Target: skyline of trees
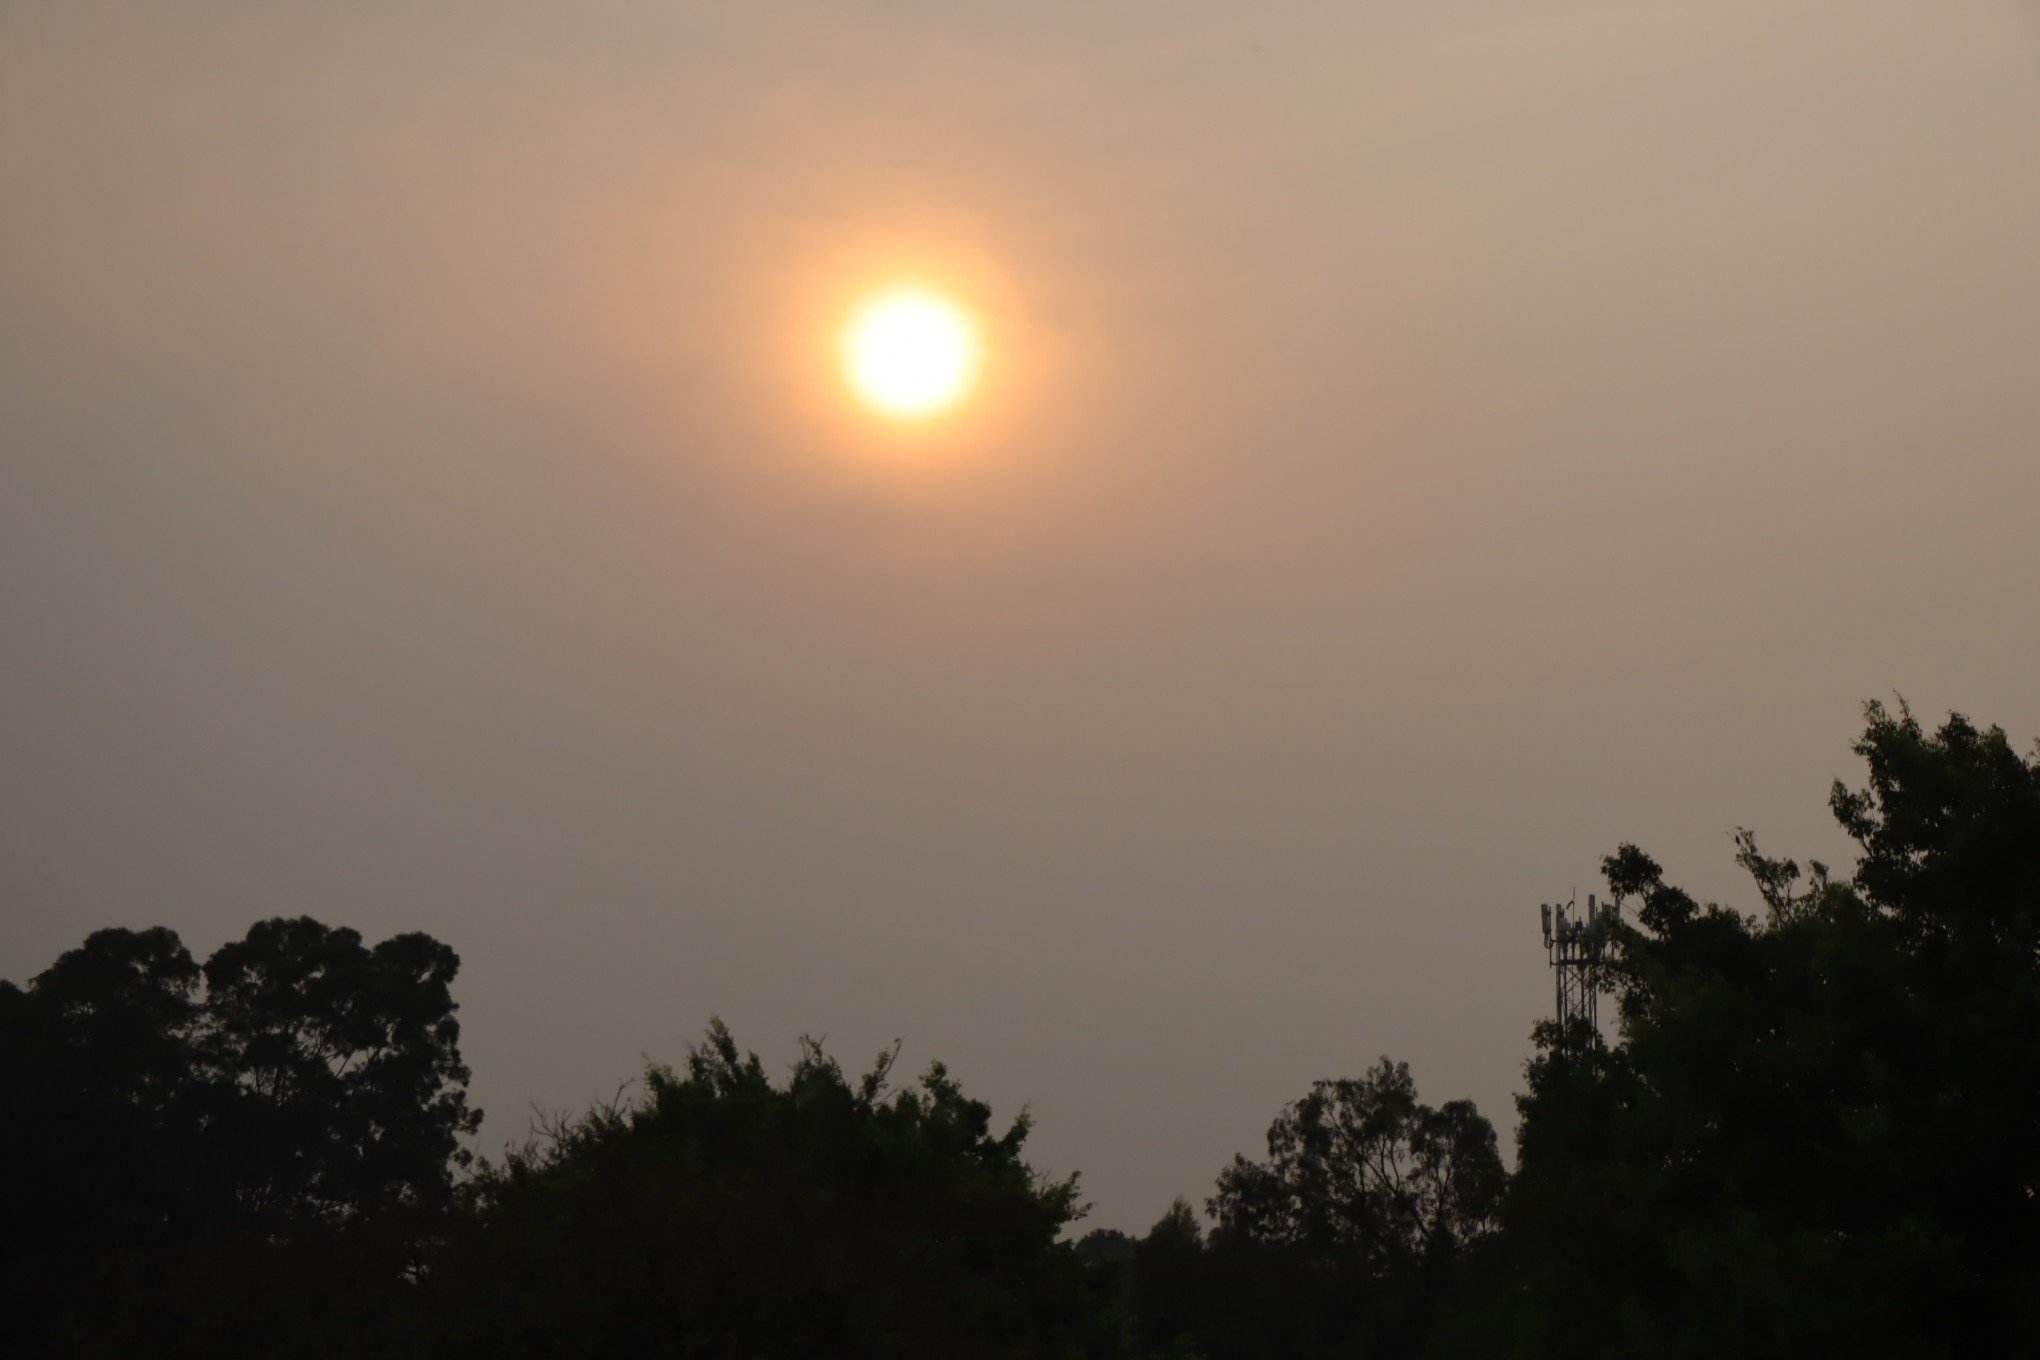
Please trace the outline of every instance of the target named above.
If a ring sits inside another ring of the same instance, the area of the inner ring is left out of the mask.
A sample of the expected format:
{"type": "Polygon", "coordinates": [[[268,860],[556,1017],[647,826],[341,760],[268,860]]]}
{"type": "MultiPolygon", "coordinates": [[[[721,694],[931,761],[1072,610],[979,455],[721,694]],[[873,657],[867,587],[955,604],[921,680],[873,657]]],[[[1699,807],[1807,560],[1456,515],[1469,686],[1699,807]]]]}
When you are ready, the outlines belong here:
{"type": "Polygon", "coordinates": [[[679,1068],[651,1066],[638,1094],[547,1125],[497,1161],[474,1159],[448,946],[414,933],[375,944],[307,918],[264,920],[199,964],[170,930],[98,930],[23,987],[0,981],[0,1082],[15,1116],[0,1123],[0,1302],[26,1355],[182,1355],[264,1349],[307,1355],[562,1356],[1038,1355],[1107,1357],[1612,1356],[2010,1355],[2040,1340],[2040,758],[1956,714],[1930,732],[1909,711],[1870,704],[1856,749],[1868,777],[1830,789],[1829,807],[1861,851],[1850,875],[1767,855],[1747,830],[1735,842],[1761,912],[1698,902],[1630,843],[1602,863],[1609,891],[1635,909],[1616,932],[1603,982],[1616,1005],[1612,1035],[1539,1024],[1525,1071],[1513,1169],[1472,1101],[1424,1104],[1407,1065],[1383,1057],[1357,1077],[1323,1079],[1274,1114],[1261,1162],[1241,1155],[1217,1173],[1206,1222],[1181,1198],[1147,1233],[1069,1232],[1084,1211],[1077,1178],[1045,1179],[1025,1162],[1026,1114],[999,1130],[938,1062],[913,1083],[895,1081],[896,1047],[855,1080],[815,1042],[779,1082],[716,1021],[679,1068]]]}
{"type": "Polygon", "coordinates": [[[8,1218],[0,1239],[0,1311],[29,1354],[178,1354],[224,1344],[242,1324],[296,1336],[307,1354],[344,1353],[343,1338],[374,1339],[350,1320],[361,1311],[385,1319],[450,1212],[480,1112],[468,1108],[450,985],[459,965],[452,949],[421,934],[403,934],[368,948],[355,930],[281,918],[259,923],[199,964],[170,930],[98,930],[22,988],[0,981],[0,1081],[11,1115],[0,1122],[0,1196],[8,1218]]]}

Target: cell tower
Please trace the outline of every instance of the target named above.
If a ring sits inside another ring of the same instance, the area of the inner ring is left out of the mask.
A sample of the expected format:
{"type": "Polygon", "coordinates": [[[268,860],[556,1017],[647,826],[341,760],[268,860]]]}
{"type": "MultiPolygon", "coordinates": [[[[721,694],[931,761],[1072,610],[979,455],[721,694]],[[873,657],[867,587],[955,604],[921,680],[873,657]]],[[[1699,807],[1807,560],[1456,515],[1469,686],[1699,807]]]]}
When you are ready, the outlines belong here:
{"type": "Polygon", "coordinates": [[[1598,905],[1590,893],[1583,918],[1573,902],[1540,905],[1544,944],[1556,979],[1556,1019],[1563,1030],[1571,1030],[1575,1020],[1584,1020],[1590,1032],[1598,1033],[1597,1002],[1604,962],[1612,945],[1613,928],[1619,919],[1619,906],[1614,902],[1598,905]]]}

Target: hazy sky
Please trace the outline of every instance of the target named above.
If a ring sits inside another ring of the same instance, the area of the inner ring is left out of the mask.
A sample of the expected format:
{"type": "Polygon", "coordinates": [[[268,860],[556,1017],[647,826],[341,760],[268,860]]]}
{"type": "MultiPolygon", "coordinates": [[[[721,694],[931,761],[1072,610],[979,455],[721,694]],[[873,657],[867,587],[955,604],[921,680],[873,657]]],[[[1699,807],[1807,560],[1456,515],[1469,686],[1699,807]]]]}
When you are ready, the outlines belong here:
{"type": "Polygon", "coordinates": [[[1405,1057],[1430,1101],[1469,1095],[1507,1131],[1530,1026],[1551,1003],[1535,904],[1596,885],[1598,857],[1634,838],[1693,889],[1742,901],[1728,833],[1747,823],[1774,852],[1848,859],[1823,803],[1870,696],[2040,730],[2040,4],[1917,0],[1341,0],[1337,3],[118,4],[0,3],[0,976],[24,979],[99,925],[168,923],[199,953],[279,912],[450,941],[486,1149],[523,1136],[530,1106],[577,1107],[696,1038],[712,1012],[776,1064],[806,1030],[857,1064],[897,1035],[913,1068],[939,1056],[1003,1114],[1031,1103],[1036,1165],[1083,1172],[1097,1223],[1139,1230],[1214,1178],[1310,1080],[1405,1057]],[[985,319],[986,385],[964,410],[909,433],[860,412],[839,392],[830,335],[864,289],[910,275],[954,290],[985,319]]]}

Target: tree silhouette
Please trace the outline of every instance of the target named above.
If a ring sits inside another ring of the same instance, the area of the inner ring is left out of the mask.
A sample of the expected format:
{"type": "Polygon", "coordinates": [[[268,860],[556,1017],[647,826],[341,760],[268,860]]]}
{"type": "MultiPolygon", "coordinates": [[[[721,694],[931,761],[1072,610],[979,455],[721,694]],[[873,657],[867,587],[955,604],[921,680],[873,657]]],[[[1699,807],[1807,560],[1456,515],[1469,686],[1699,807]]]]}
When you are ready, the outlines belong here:
{"type": "Polygon", "coordinates": [[[467,1107],[449,984],[459,964],[452,951],[422,935],[402,936],[368,950],[355,932],[304,919],[262,922],[200,967],[170,930],[99,930],[22,988],[0,982],[0,1085],[18,1116],[0,1122],[0,1201],[8,1206],[8,1231],[0,1235],[0,1295],[12,1341],[29,1354],[136,1355],[260,1347],[308,1355],[349,1353],[383,1335],[450,1200],[462,1136],[480,1119],[467,1107]]]}
{"type": "Polygon", "coordinates": [[[968,1099],[938,1063],[912,1088],[891,1087],[891,1052],[855,1083],[815,1044],[807,1044],[786,1085],[777,1086],[717,1021],[680,1071],[652,1067],[641,1099],[552,1125],[536,1143],[479,1173],[474,1213],[433,1279],[447,1351],[476,1356],[779,1357],[1109,1355],[1120,1345],[1107,1292],[1056,1234],[1079,1213],[1075,1180],[1043,1180],[1021,1160],[1025,1117],[993,1134],[987,1105],[968,1099]]]}
{"type": "Polygon", "coordinates": [[[272,1235],[351,1221],[442,1210],[452,1190],[452,1171],[470,1157],[457,1140],[477,1128],[481,1113],[468,1109],[450,986],[459,959],[449,947],[421,934],[400,935],[368,949],[357,932],[304,919],[264,921],[206,961],[204,1063],[232,1090],[219,1115],[218,1129],[240,1169],[237,1186],[242,1210],[272,1235]]]}
{"type": "Polygon", "coordinates": [[[1957,715],[1930,733],[1906,710],[1870,705],[1859,743],[1867,782],[1832,787],[1829,805],[1862,854],[1848,878],[1766,854],[1747,830],[1734,843],[1762,910],[1750,915],[1692,898],[1633,844],[1603,861],[1610,891],[1631,910],[1606,960],[1617,1035],[1539,1025],[1520,1107],[1518,1170],[1505,1180],[1492,1129],[1469,1102],[1421,1103],[1407,1066],[1384,1058],[1359,1078],[1317,1082],[1270,1124],[1265,1161],[1236,1158],[1217,1179],[1210,1234],[1180,1199],[1142,1239],[1103,1230],[1072,1246],[1057,1239],[1080,1214],[1075,1179],[1043,1179],[1024,1162],[1025,1116],[1000,1132],[940,1065],[896,1088],[891,1052],[855,1081],[814,1043],[779,1083],[716,1022],[680,1069],[651,1068],[641,1098],[551,1122],[526,1146],[460,1180],[479,1113],[468,1109],[448,947],[417,933],[376,944],[305,918],[262,921],[200,965],[170,930],[98,930],[23,987],[0,981],[0,1344],[11,1354],[87,1357],[232,1354],[595,1357],[1177,1356],[1187,1360],[1417,1356],[1960,1356],[2040,1353],[2040,811],[2040,762],[1957,715]]]}
{"type": "Polygon", "coordinates": [[[1468,1101],[1454,1101],[1437,1110],[1420,1103],[1407,1065],[1383,1058],[1363,1078],[1316,1082],[1306,1096],[1285,1108],[1268,1131],[1266,1164],[1239,1158],[1222,1174],[1211,1205],[1222,1231],[1265,1246],[1347,1256],[1367,1275],[1413,1279],[1435,1263],[1448,1260],[1493,1229],[1505,1178],[1492,1127],[1468,1101]]]}
{"type": "Polygon", "coordinates": [[[1152,1352],[1188,1346],[1213,1360],[1239,1360],[1276,1354],[1295,1357],[1410,1356],[1420,1353],[1433,1311],[1454,1300],[1463,1256],[1493,1231],[1506,1178],[1492,1128],[1467,1100],[1433,1108],[1420,1102],[1408,1066],[1384,1058],[1361,1078],[1321,1081],[1279,1113],[1268,1131],[1265,1163],[1239,1157],[1222,1172],[1209,1206],[1219,1224],[1207,1240],[1188,1205],[1179,1201],[1135,1247],[1131,1290],[1137,1338],[1152,1352]]]}
{"type": "Polygon", "coordinates": [[[1521,1107],[1520,1166],[1506,1212],[1515,1286],[1465,1338],[1469,1353],[1702,1356],[2014,1354],[2032,1351],[2040,1336],[2031,1286],[2040,1257],[2040,883],[2040,764],[2020,759],[1999,729],[1979,730],[1957,715],[1931,735],[1909,714],[1871,705],[1858,750],[1871,774],[1860,791],[1837,782],[1830,804],[1864,854],[1850,882],[1763,855],[1747,831],[1736,847],[1765,907],[1761,918],[1698,902],[1672,885],[1644,852],[1626,845],[1604,865],[1611,890],[1639,904],[1611,977],[1619,1003],[1620,1043],[1610,1049],[1543,1027],[1521,1107]]]}

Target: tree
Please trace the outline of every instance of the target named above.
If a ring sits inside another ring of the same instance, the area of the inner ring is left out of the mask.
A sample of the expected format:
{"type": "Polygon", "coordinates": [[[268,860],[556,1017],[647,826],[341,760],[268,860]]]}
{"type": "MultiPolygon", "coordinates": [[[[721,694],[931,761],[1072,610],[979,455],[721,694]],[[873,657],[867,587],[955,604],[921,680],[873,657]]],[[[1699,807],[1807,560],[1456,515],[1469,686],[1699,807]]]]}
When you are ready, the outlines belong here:
{"type": "Polygon", "coordinates": [[[912,1088],[891,1087],[892,1052],[854,1084],[817,1045],[807,1043],[785,1086],[773,1084],[755,1055],[742,1056],[719,1021],[681,1069],[650,1068],[642,1098],[550,1124],[536,1142],[477,1175],[472,1214],[432,1277],[443,1347],[451,1353],[493,1356],[783,1357],[1105,1355],[1119,1346],[1107,1292],[1056,1234],[1080,1213],[1075,1181],[1039,1177],[1020,1158],[1029,1123],[1023,1116],[995,1135],[987,1105],[968,1099],[939,1063],[912,1088]]]}
{"type": "Polygon", "coordinates": [[[1222,1173],[1209,1206],[1219,1224],[1206,1245],[1185,1205],[1156,1225],[1136,1254],[1136,1295],[1142,1302],[1142,1336],[1153,1345],[1185,1332],[1215,1360],[1275,1354],[1298,1356],[1412,1355],[1419,1351],[1433,1311],[1453,1297],[1461,1258],[1493,1230],[1505,1178],[1492,1127],[1467,1100],[1434,1108],[1420,1102],[1408,1066],[1384,1058],[1361,1078],[1320,1081],[1278,1115],[1268,1131],[1266,1163],[1239,1157],[1222,1173]]]}
{"type": "Polygon", "coordinates": [[[1765,909],[1756,917],[1693,900],[1636,846],[1624,846],[1603,865],[1613,893],[1638,905],[1610,979],[1619,1004],[1618,1044],[1540,1026],[1519,1132],[1519,1170],[1506,1208],[1513,1286],[1466,1339],[1470,1353],[1701,1356],[2013,1354],[2040,1343],[2029,1285],[2040,1260],[2040,1023],[2040,763],[2021,760],[2000,730],[1980,731],[1957,715],[1931,735],[1908,713],[1871,705],[1858,751],[1871,771],[1864,789],[1835,784],[1830,806],[1864,852],[1850,882],[1762,854],[1750,832],[1738,833],[1737,853],[1765,909]]]}
{"type": "Polygon", "coordinates": [[[1188,1201],[1178,1198],[1142,1239],[1134,1244],[1130,1295],[1136,1337],[1145,1354],[1192,1353],[1200,1337],[1208,1338],[1217,1332],[1215,1310],[1227,1307],[1229,1302],[1214,1286],[1218,1284],[1202,1227],[1188,1201]]]}
{"type": "Polygon", "coordinates": [[[0,1201],[8,1206],[8,1231],[0,1235],[0,1296],[13,1340],[28,1354],[118,1355],[245,1347],[250,1336],[300,1355],[372,1349],[409,1287],[406,1280],[443,1217],[478,1114],[467,1109],[449,984],[459,964],[452,951],[422,935],[400,936],[368,951],[355,932],[300,919],[262,922],[200,967],[170,930],[99,930],[22,988],[0,982],[0,1083],[16,1116],[0,1123],[0,1201]]]}
{"type": "Polygon", "coordinates": [[[191,1061],[200,1014],[196,997],[199,969],[171,931],[99,930],[24,989],[0,982],[0,1091],[5,1091],[10,1115],[0,1122],[0,1198],[7,1226],[0,1233],[0,1309],[12,1334],[31,1353],[93,1330],[108,1300],[141,1288],[205,1218],[211,1191],[198,1145],[203,1112],[191,1061]]]}
{"type": "Polygon", "coordinates": [[[460,962],[451,948],[422,934],[399,935],[367,949],[358,932],[303,919],[259,922],[242,941],[225,945],[206,962],[206,1063],[232,1090],[218,1121],[241,1169],[238,1190],[243,1210],[276,1235],[339,1222],[434,1213],[447,1206],[455,1174],[471,1157],[458,1140],[474,1132],[482,1115],[467,1108],[465,1086],[470,1074],[460,1058],[450,985],[460,962]]]}
{"type": "Polygon", "coordinates": [[[1505,1178],[1492,1128],[1469,1101],[1451,1101],[1439,1110],[1420,1103],[1407,1065],[1383,1058],[1364,1078],[1315,1082],[1309,1094],[1285,1108],[1267,1133],[1268,1163],[1255,1163],[1239,1156],[1221,1176],[1211,1206],[1223,1230],[1263,1245],[1350,1256],[1371,1276],[1414,1278],[1438,1261],[1447,1261],[1492,1229],[1505,1178]]]}

